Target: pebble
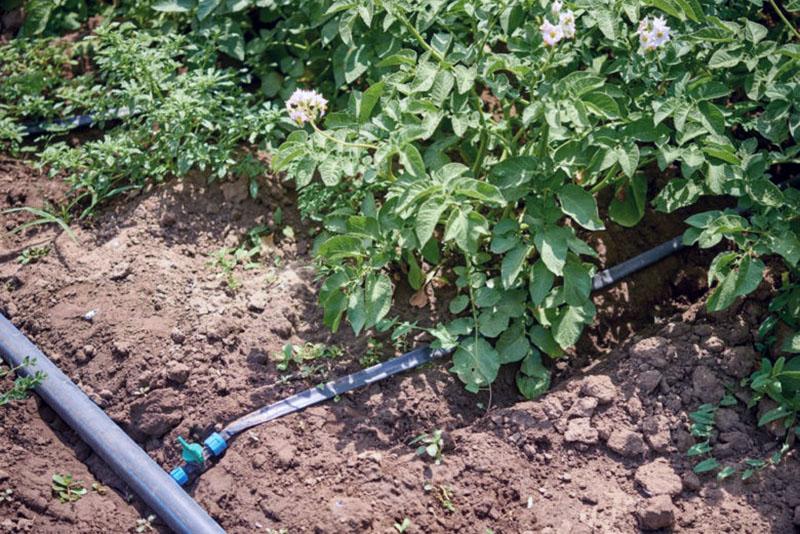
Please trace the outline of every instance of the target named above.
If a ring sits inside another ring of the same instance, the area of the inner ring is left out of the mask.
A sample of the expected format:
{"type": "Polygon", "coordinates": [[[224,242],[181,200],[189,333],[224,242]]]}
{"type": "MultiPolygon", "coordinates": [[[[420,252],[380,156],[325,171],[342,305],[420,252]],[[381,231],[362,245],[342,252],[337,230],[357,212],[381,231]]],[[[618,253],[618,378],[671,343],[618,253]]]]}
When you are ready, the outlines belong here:
{"type": "Polygon", "coordinates": [[[132,272],[132,267],[130,262],[120,262],[113,267],[109,274],[109,279],[112,281],[122,281],[128,277],[132,272]]]}
{"type": "Polygon", "coordinates": [[[676,495],[680,493],[682,489],[682,482],[680,478],[665,459],[658,459],[638,468],[635,473],[634,477],[637,483],[640,484],[647,494],[652,496],[661,495],[676,495]]]}
{"type": "Polygon", "coordinates": [[[255,291],[248,296],[248,300],[247,304],[249,310],[253,312],[260,313],[264,311],[267,307],[269,303],[269,296],[267,292],[263,291],[255,291]]]}
{"type": "Polygon", "coordinates": [[[598,405],[598,400],[594,397],[582,397],[573,404],[567,414],[570,417],[591,417],[598,405]]]}
{"type": "Polygon", "coordinates": [[[610,435],[607,442],[607,446],[612,450],[621,455],[627,457],[634,457],[643,455],[646,451],[646,447],[642,436],[638,433],[628,429],[616,429],[610,435]]]}
{"type": "Polygon", "coordinates": [[[638,382],[640,390],[643,394],[650,394],[657,388],[662,378],[662,373],[657,370],[649,370],[640,374],[638,382]]]}
{"type": "Polygon", "coordinates": [[[694,369],[692,376],[693,394],[704,403],[718,403],[724,394],[724,388],[712,370],[706,366],[701,365],[694,369]]]}
{"type": "Polygon", "coordinates": [[[665,495],[661,495],[651,498],[644,502],[637,511],[637,514],[642,530],[656,530],[668,528],[675,522],[675,508],[669,496],[665,495]]]}
{"type": "Polygon", "coordinates": [[[183,363],[179,362],[175,362],[168,365],[167,370],[167,378],[173,382],[179,384],[183,384],[187,381],[190,374],[191,370],[189,366],[183,363]]]}
{"type": "Polygon", "coordinates": [[[576,442],[588,444],[594,444],[598,442],[599,438],[599,434],[597,430],[591,426],[590,419],[586,417],[582,418],[571,419],[564,435],[564,439],[568,442],[576,442]]]}
{"type": "Polygon", "coordinates": [[[617,398],[617,392],[616,388],[609,377],[605,375],[594,375],[584,379],[581,388],[582,395],[593,397],[597,399],[599,404],[608,404],[617,398]]]}
{"type": "Polygon", "coordinates": [[[171,331],[170,336],[171,339],[174,343],[179,345],[184,343],[186,339],[185,334],[181,330],[176,327],[171,331]]]}

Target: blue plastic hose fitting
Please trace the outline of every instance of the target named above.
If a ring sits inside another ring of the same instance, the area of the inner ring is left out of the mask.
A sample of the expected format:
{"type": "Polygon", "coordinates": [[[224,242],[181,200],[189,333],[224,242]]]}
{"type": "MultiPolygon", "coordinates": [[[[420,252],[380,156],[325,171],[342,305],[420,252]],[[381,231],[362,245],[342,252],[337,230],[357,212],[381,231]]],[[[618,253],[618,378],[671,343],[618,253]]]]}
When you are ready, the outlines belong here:
{"type": "Polygon", "coordinates": [[[205,447],[216,457],[219,457],[227,448],[227,443],[225,439],[218,433],[214,431],[204,442],[205,447]]]}
{"type": "Polygon", "coordinates": [[[188,474],[186,472],[182,467],[176,467],[170,472],[170,476],[181,486],[183,486],[187,484],[189,480],[188,474]]]}

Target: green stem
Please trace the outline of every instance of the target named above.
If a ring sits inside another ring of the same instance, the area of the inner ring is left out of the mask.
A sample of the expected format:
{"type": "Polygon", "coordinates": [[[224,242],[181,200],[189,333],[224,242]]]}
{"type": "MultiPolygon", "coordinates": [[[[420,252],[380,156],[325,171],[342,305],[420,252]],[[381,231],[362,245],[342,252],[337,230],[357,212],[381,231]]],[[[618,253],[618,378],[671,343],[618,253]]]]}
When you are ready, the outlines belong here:
{"type": "Polygon", "coordinates": [[[610,184],[617,175],[618,164],[616,162],[608,171],[603,179],[593,187],[589,190],[591,194],[595,194],[602,190],[610,184]]]}
{"type": "Polygon", "coordinates": [[[444,57],[428,43],[411,22],[404,14],[398,12],[396,13],[391,13],[404,25],[420,44],[427,51],[442,65],[446,64],[444,57]]]}
{"type": "Polygon", "coordinates": [[[775,0],[768,0],[773,8],[786,26],[795,36],[796,38],[800,39],[800,33],[788,19],[778,5],[775,0]]]}
{"type": "Polygon", "coordinates": [[[323,137],[329,140],[346,147],[359,148],[377,150],[378,146],[372,144],[360,143],[354,143],[343,141],[334,137],[330,135],[318,128],[316,124],[312,121],[310,123],[313,129],[319,134],[323,137]]]}

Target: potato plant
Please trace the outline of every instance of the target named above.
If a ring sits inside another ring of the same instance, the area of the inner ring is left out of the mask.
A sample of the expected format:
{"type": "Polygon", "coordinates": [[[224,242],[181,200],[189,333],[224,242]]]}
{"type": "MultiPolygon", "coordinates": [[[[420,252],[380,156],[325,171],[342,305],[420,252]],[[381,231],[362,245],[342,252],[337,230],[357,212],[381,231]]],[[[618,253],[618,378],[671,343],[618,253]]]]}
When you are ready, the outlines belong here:
{"type": "Polygon", "coordinates": [[[458,289],[448,306],[456,318],[432,330],[441,346],[456,347],[452,368],[473,392],[494,382],[501,364],[521,362],[517,383],[525,396],[533,397],[547,388],[549,376],[540,356],[561,357],[596,315],[590,295],[595,253],[584,241],[589,232],[603,230],[595,194],[611,188],[611,202],[601,207],[613,223],[629,227],[639,223],[649,202],[666,213],[692,204],[705,194],[735,197],[740,210],[711,211],[691,216],[685,242],[709,248],[727,239],[732,244],[714,259],[709,276],[714,286],[708,308],[719,311],[754,290],[764,275],[764,255],[779,254],[793,275],[800,257],[797,215],[800,199],[795,188],[780,189],[771,178],[776,167],[798,163],[800,128],[800,45],[787,14],[754,2],[645,1],[561,2],[432,0],[423,2],[343,1],[305,1],[309,32],[330,51],[331,61],[303,76],[331,100],[324,109],[311,107],[307,116],[293,116],[300,127],[288,136],[273,160],[273,168],[287,173],[301,190],[318,179],[329,189],[350,183],[349,190],[369,190],[357,205],[345,195],[324,214],[325,232],[315,247],[327,275],[320,295],[327,324],[335,330],[346,319],[357,333],[376,324],[388,313],[394,287],[390,271],[401,270],[414,290],[444,278],[458,289]],[[670,173],[666,188],[655,189],[658,173],[670,173]]]}

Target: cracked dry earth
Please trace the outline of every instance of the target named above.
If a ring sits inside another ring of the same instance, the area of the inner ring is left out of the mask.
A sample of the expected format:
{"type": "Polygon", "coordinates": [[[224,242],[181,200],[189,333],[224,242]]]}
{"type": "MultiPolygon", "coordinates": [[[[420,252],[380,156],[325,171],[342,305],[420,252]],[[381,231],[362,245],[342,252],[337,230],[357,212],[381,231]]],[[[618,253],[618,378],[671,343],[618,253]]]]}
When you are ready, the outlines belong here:
{"type": "MultiPolygon", "coordinates": [[[[618,344],[610,354],[580,353],[585,368],[558,367],[552,391],[539,400],[522,402],[513,395],[513,373],[503,373],[492,398],[467,394],[442,361],[251,430],[234,441],[224,458],[188,490],[229,532],[389,532],[406,517],[412,523],[406,532],[471,532],[628,533],[650,528],[686,532],[792,532],[800,497],[796,453],[746,482],[695,476],[685,452],[692,444],[688,415],[702,403],[719,401],[726,388],[751,372],[759,359],[751,343],[770,294],[766,287],[725,314],[706,315],[700,303],[683,306],[679,312],[618,344]],[[446,429],[444,460],[439,466],[416,456],[410,439],[434,428],[446,429]]],[[[273,183],[270,201],[250,201],[243,183],[206,186],[203,181],[191,180],[150,190],[100,214],[92,226],[77,229],[78,244],[61,234],[49,255],[34,265],[21,265],[7,254],[0,265],[0,310],[37,343],[166,470],[179,462],[178,435],[198,438],[238,416],[318,382],[356,370],[366,342],[343,332],[333,336],[322,327],[306,238],[279,240],[260,269],[235,272],[242,288],[231,290],[208,259],[221,246],[235,246],[251,226],[268,221],[279,205],[296,230],[304,226],[291,211],[292,195],[273,183]],[[325,361],[322,375],[282,379],[270,357],[288,341],[333,343],[346,349],[341,359],[325,361]],[[97,313],[91,322],[81,318],[91,309],[97,313]]],[[[36,397],[0,410],[0,489],[13,488],[12,501],[0,503],[0,532],[134,532],[137,519],[149,513],[116,476],[36,397]],[[104,494],[92,491],[75,504],[62,504],[51,496],[50,478],[54,472],[71,472],[88,487],[96,481],[109,488],[104,494]]],[[[717,412],[717,430],[712,439],[715,456],[724,462],[771,455],[782,443],[769,429],[756,429],[756,414],[740,404],[717,412]]],[[[36,203],[53,194],[52,183],[33,173],[17,174],[0,175],[0,204],[36,203]]],[[[30,234],[0,240],[0,255],[46,234],[30,234]]],[[[747,392],[733,389],[743,402],[747,392]]]]}

